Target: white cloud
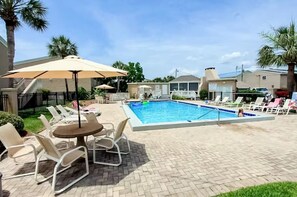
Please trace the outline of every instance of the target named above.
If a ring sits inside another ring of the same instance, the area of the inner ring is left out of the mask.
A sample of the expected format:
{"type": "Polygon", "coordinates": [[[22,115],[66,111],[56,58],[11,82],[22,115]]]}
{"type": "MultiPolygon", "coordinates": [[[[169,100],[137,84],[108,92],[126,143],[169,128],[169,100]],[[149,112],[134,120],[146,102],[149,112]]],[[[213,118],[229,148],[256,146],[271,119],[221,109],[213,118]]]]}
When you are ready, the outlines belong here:
{"type": "Polygon", "coordinates": [[[193,56],[188,56],[187,55],[186,60],[195,61],[199,59],[193,56]]]}
{"type": "Polygon", "coordinates": [[[240,53],[242,52],[237,51],[235,52],[233,52],[228,54],[224,54],[221,58],[221,62],[223,63],[227,63],[235,59],[246,56],[247,55],[249,54],[246,52],[240,53]]]}

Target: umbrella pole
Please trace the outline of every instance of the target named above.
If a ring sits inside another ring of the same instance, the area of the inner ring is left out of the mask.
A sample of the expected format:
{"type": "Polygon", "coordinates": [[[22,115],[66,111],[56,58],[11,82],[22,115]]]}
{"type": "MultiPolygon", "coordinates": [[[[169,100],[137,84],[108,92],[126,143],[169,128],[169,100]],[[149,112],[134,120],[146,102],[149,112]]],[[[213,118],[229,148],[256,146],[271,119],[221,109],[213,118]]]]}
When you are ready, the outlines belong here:
{"type": "Polygon", "coordinates": [[[75,84],[76,100],[78,108],[77,111],[78,109],[78,118],[79,128],[81,128],[81,121],[80,112],[80,108],[78,94],[78,85],[77,76],[78,72],[76,71],[73,72],[74,76],[75,84]]]}

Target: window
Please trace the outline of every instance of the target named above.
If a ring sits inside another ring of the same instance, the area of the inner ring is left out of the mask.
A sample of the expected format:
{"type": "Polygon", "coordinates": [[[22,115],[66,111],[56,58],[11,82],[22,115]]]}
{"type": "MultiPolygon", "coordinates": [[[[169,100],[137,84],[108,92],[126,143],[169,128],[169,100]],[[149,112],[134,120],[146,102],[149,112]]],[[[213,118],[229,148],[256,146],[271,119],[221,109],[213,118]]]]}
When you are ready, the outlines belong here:
{"type": "Polygon", "coordinates": [[[170,83],[170,91],[172,91],[176,90],[177,92],[178,88],[178,83],[170,83]]]}
{"type": "Polygon", "coordinates": [[[262,80],[266,80],[266,76],[262,76],[262,80]]]}
{"type": "Polygon", "coordinates": [[[197,93],[198,89],[198,83],[189,83],[189,91],[196,91],[197,93]]]}
{"type": "Polygon", "coordinates": [[[188,83],[180,83],[179,86],[179,90],[183,90],[182,91],[186,90],[187,92],[188,88],[188,83]]]}

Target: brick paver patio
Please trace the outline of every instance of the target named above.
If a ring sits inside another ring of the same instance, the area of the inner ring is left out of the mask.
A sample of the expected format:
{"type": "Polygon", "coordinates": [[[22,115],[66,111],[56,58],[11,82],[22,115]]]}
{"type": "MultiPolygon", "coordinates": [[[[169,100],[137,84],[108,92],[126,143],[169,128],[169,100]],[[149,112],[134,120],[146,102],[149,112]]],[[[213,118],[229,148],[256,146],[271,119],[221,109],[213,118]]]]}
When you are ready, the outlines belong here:
{"type": "MultiPolygon", "coordinates": [[[[242,187],[278,181],[297,181],[297,137],[296,122],[297,114],[287,116],[277,116],[275,121],[271,121],[218,125],[147,131],[132,132],[129,126],[125,130],[131,143],[131,154],[123,156],[123,164],[119,167],[112,167],[90,164],[90,175],[59,196],[211,196],[237,189],[242,187]]],[[[22,177],[3,181],[3,191],[11,196],[53,196],[50,181],[37,185],[32,176],[22,177]]],[[[101,108],[104,115],[99,117],[99,121],[117,123],[125,117],[124,113],[119,104],[103,104],[101,108]]],[[[34,169],[35,164],[23,165],[15,165],[12,160],[6,158],[0,162],[1,172],[6,175],[15,173],[20,169],[29,171],[34,169]]],[[[59,180],[59,184],[68,181],[80,173],[82,163],[76,163],[75,167],[63,174],[59,180]]],[[[43,174],[51,173],[54,163],[42,163],[41,168],[43,174]]],[[[33,158],[28,156],[22,160],[29,161],[33,158]]],[[[112,154],[109,158],[114,158],[112,154]]]]}

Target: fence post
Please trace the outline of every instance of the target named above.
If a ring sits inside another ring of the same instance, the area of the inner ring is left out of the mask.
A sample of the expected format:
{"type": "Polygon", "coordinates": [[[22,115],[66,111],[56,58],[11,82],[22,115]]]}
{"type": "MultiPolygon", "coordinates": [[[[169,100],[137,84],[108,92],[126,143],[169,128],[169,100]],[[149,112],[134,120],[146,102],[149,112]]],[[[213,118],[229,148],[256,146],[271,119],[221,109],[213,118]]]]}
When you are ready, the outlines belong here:
{"type": "Polygon", "coordinates": [[[58,95],[56,91],[56,105],[58,105],[58,95]]]}
{"type": "Polygon", "coordinates": [[[37,98],[37,93],[33,93],[33,100],[35,100],[34,104],[33,105],[33,111],[35,115],[36,110],[37,109],[35,109],[38,101],[37,98]]]}
{"type": "Polygon", "coordinates": [[[6,95],[8,96],[7,103],[7,112],[8,112],[18,115],[18,100],[17,89],[15,88],[2,88],[1,90],[3,95],[7,94],[6,95]]]}
{"type": "Polygon", "coordinates": [[[69,98],[68,94],[67,97],[65,96],[66,94],[67,93],[63,92],[63,96],[64,106],[66,103],[66,99],[68,96],[68,100],[69,98]],[[66,97],[66,98],[65,99],[65,97],[66,97]]]}

